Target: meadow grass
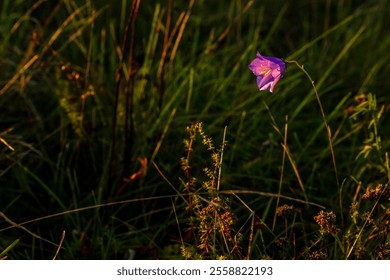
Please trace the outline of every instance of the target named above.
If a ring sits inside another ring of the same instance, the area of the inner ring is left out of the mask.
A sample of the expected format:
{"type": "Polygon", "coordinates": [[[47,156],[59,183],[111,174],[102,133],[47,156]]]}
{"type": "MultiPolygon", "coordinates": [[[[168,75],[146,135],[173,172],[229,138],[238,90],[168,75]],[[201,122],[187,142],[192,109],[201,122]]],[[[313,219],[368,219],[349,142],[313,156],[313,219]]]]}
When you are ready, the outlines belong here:
{"type": "Polygon", "coordinates": [[[383,259],[389,259],[390,249],[389,223],[390,173],[388,154],[389,148],[389,81],[390,38],[387,34],[386,20],[390,15],[389,1],[300,1],[294,4],[283,1],[112,1],[69,0],[57,1],[4,1],[0,5],[1,24],[0,57],[0,258],[17,259],[383,259]],[[257,90],[255,78],[247,67],[257,52],[286,59],[287,69],[273,93],[257,90]]]}

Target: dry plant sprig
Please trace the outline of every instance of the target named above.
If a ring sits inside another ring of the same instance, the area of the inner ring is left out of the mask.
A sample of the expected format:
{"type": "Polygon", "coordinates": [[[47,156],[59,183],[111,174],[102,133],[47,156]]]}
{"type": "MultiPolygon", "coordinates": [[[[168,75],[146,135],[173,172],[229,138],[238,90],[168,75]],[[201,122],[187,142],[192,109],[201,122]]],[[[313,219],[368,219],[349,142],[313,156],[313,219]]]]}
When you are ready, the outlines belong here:
{"type": "Polygon", "coordinates": [[[294,206],[285,204],[283,205],[278,207],[276,211],[276,215],[279,217],[286,217],[291,214],[292,214],[294,210],[294,206]]]}
{"type": "Polygon", "coordinates": [[[332,212],[334,211],[326,212],[321,210],[318,215],[314,217],[314,219],[320,227],[322,233],[334,234],[338,232],[338,230],[335,225],[336,219],[336,215],[332,212]]]}
{"type": "Polygon", "coordinates": [[[233,254],[240,259],[242,258],[239,243],[241,241],[240,235],[235,234],[234,226],[236,219],[235,215],[231,212],[230,208],[226,205],[226,200],[222,199],[219,197],[215,197],[210,203],[198,209],[197,216],[199,220],[198,232],[200,244],[197,246],[201,253],[207,256],[214,255],[218,255],[219,250],[217,247],[217,242],[220,242],[225,245],[227,253],[229,256],[233,254]]]}
{"type": "Polygon", "coordinates": [[[190,170],[190,162],[191,154],[193,150],[193,145],[195,141],[197,136],[202,130],[202,125],[201,121],[191,125],[186,128],[186,131],[189,135],[189,139],[184,139],[184,147],[187,153],[185,157],[180,158],[180,164],[182,169],[185,173],[185,177],[184,184],[185,189],[188,194],[187,202],[189,214],[190,234],[195,241],[197,240],[195,235],[194,216],[194,209],[197,208],[197,204],[194,205],[194,200],[196,197],[192,194],[193,190],[196,180],[195,178],[191,177],[190,170]]]}
{"type": "Polygon", "coordinates": [[[363,199],[368,200],[376,200],[380,198],[381,197],[385,200],[390,200],[390,189],[386,188],[384,188],[383,184],[379,184],[374,187],[369,187],[367,188],[365,193],[362,197],[363,199]]]}
{"type": "MultiPolygon", "coordinates": [[[[232,254],[237,258],[242,259],[240,247],[241,235],[237,233],[234,229],[236,218],[229,206],[229,201],[219,196],[222,160],[225,143],[226,128],[225,127],[223,142],[220,149],[215,148],[212,138],[207,135],[203,129],[202,123],[198,122],[187,127],[186,132],[190,135],[184,142],[185,148],[187,155],[181,159],[181,165],[182,169],[185,173],[185,190],[193,195],[188,196],[187,208],[189,212],[190,228],[194,235],[195,241],[195,246],[199,254],[206,258],[215,258],[221,259],[232,258],[232,254]],[[194,151],[194,144],[197,139],[201,140],[205,150],[210,154],[210,165],[202,168],[203,172],[206,177],[205,181],[196,187],[197,179],[192,178],[191,169],[191,158],[194,151]],[[200,196],[201,189],[205,190],[206,197],[200,196]]],[[[184,250],[183,256],[188,259],[189,257],[188,250],[184,250]]]]}
{"type": "Polygon", "coordinates": [[[312,251],[314,252],[309,252],[307,255],[307,259],[310,260],[326,260],[328,259],[328,255],[325,252],[321,251],[312,251]]]}
{"type": "Polygon", "coordinates": [[[384,203],[388,201],[390,196],[390,192],[388,188],[388,184],[379,184],[367,187],[366,192],[361,197],[362,199],[373,203],[370,210],[364,211],[359,211],[360,203],[354,202],[352,203],[350,213],[354,221],[357,232],[353,238],[353,242],[346,255],[346,260],[353,254],[355,258],[362,258],[366,253],[372,257],[382,259],[385,254],[386,256],[386,247],[388,244],[388,237],[390,221],[390,210],[384,206],[384,203]],[[358,218],[365,222],[360,226],[358,218]],[[370,245],[374,244],[373,247],[369,247],[370,245]],[[377,251],[377,255],[373,254],[377,251]]]}

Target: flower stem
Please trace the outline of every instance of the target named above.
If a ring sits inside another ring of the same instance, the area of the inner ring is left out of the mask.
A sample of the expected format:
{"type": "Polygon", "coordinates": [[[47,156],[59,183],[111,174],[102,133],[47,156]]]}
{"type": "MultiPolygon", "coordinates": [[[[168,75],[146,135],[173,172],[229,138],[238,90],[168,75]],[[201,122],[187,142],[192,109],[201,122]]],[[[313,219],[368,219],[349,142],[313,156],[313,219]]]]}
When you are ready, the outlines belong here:
{"type": "MultiPolygon", "coordinates": [[[[304,66],[299,64],[297,61],[293,60],[291,61],[284,61],[287,63],[294,64],[303,72],[304,72],[307,77],[311,83],[312,86],[318,102],[325,126],[328,138],[330,151],[331,151],[332,160],[335,173],[336,181],[339,190],[340,192],[340,187],[336,163],[333,146],[332,139],[331,131],[326,118],[320,98],[314,81],[311,77],[309,73],[305,70],[304,66]]],[[[341,198],[340,199],[340,206],[342,210],[341,198]]]]}

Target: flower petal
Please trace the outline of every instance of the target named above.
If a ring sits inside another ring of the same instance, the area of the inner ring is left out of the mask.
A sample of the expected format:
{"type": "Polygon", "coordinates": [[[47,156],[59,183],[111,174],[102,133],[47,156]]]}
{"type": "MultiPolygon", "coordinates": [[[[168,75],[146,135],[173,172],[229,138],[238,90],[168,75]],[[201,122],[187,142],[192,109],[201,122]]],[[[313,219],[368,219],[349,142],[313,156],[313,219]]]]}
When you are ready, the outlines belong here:
{"type": "Polygon", "coordinates": [[[259,90],[270,90],[273,79],[271,75],[269,75],[263,76],[261,75],[257,77],[257,83],[259,90]]]}
{"type": "Polygon", "coordinates": [[[274,57],[269,57],[263,56],[257,51],[256,57],[248,66],[249,68],[257,78],[257,83],[259,90],[270,90],[272,93],[276,84],[280,79],[283,75],[285,71],[285,63],[281,59],[274,57]]]}

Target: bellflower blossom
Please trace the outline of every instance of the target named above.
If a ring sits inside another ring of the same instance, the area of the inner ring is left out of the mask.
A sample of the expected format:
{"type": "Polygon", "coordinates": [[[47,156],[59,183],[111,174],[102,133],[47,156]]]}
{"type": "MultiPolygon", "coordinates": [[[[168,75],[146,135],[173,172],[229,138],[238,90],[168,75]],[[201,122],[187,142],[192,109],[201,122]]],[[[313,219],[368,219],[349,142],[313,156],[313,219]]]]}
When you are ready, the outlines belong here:
{"type": "Polygon", "coordinates": [[[275,57],[271,57],[263,56],[257,51],[256,58],[249,64],[249,68],[257,78],[257,83],[259,90],[267,90],[273,92],[274,88],[276,84],[280,79],[283,75],[285,71],[285,63],[280,59],[275,57]]]}

